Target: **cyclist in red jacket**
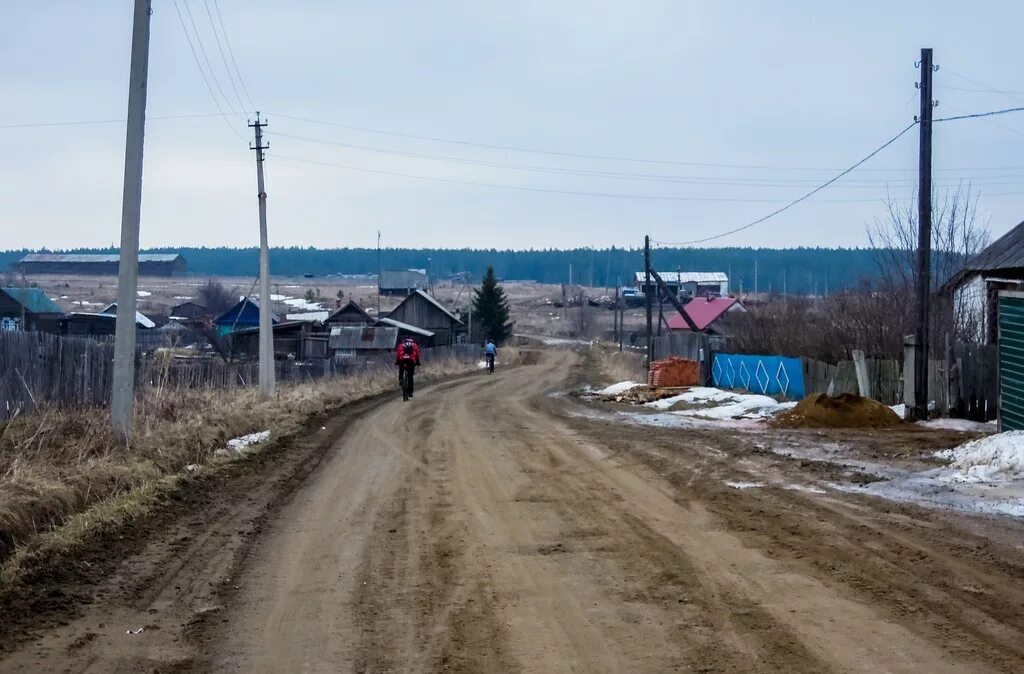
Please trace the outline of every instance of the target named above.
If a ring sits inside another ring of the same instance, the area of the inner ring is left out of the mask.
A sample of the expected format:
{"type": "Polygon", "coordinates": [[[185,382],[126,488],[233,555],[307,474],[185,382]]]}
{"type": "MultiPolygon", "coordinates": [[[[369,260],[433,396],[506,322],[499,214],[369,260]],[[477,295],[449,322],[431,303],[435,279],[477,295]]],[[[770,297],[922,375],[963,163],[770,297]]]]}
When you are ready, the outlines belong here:
{"type": "Polygon", "coordinates": [[[415,367],[420,366],[420,348],[416,342],[410,337],[406,337],[398,346],[396,350],[396,365],[398,369],[399,382],[401,386],[403,374],[408,377],[408,383],[409,397],[413,397],[414,379],[414,375],[415,367]]]}

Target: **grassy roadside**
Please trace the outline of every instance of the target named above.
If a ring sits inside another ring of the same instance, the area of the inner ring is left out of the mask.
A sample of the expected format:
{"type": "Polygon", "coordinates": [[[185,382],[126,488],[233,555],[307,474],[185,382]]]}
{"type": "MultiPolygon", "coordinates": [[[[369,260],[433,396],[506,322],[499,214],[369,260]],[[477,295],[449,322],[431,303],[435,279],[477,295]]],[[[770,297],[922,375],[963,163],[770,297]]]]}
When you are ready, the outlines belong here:
{"type": "MultiPolygon", "coordinates": [[[[105,409],[48,410],[15,419],[0,428],[0,591],[18,583],[39,560],[72,553],[92,537],[144,516],[172,496],[194,472],[217,470],[241,456],[219,452],[232,437],[270,430],[270,438],[257,452],[303,431],[310,419],[396,388],[392,373],[387,371],[335,380],[282,387],[275,399],[263,402],[253,390],[187,391],[149,391],[139,400],[136,438],[128,445],[111,430],[105,409]]],[[[476,363],[453,361],[436,362],[422,368],[423,383],[475,370],[476,363]]]]}

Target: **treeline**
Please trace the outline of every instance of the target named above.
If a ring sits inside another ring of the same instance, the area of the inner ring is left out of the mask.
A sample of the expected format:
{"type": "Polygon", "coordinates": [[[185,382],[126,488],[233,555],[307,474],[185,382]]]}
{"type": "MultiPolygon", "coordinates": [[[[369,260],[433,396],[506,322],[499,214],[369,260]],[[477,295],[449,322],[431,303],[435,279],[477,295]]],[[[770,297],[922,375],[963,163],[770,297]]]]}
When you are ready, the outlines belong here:
{"type": "MultiPolygon", "coordinates": [[[[801,294],[823,294],[850,287],[877,277],[876,251],[869,249],[794,248],[790,249],[718,248],[655,248],[652,254],[654,267],[667,271],[721,271],[729,274],[733,291],[757,289],[762,292],[801,294]]],[[[468,272],[476,279],[482,278],[488,266],[493,266],[497,275],[504,280],[530,280],[542,283],[568,283],[571,269],[573,283],[612,288],[618,283],[630,284],[633,273],[643,269],[643,249],[613,249],[533,250],[413,249],[385,249],[381,251],[381,266],[385,269],[427,268],[436,280],[460,272],[468,272]]],[[[292,247],[271,249],[272,273],[284,276],[343,274],[375,274],[378,267],[377,249],[325,249],[292,247]]],[[[189,272],[196,275],[255,276],[258,270],[258,250],[254,248],[180,248],[147,248],[146,253],[181,253],[187,261],[189,272]]],[[[0,251],[0,270],[7,270],[26,252],[93,253],[117,253],[116,248],[46,251],[0,251]]]]}

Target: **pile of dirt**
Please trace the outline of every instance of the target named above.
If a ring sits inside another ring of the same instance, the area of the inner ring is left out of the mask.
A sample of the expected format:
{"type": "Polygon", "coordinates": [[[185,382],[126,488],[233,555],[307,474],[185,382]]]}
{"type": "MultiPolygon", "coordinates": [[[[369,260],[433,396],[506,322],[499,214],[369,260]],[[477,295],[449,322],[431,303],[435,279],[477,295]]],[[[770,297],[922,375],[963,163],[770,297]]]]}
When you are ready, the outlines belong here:
{"type": "Polygon", "coordinates": [[[773,420],[772,425],[779,428],[877,428],[894,427],[903,423],[902,419],[889,407],[877,401],[849,393],[832,396],[823,393],[805,397],[791,410],[779,415],[773,420]]]}

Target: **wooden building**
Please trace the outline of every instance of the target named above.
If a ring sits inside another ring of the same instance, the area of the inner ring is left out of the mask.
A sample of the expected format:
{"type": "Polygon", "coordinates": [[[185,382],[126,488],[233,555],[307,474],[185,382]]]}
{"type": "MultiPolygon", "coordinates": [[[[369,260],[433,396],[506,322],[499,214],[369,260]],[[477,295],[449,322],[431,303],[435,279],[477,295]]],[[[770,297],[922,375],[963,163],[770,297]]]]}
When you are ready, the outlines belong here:
{"type": "Polygon", "coordinates": [[[445,346],[457,343],[460,337],[465,331],[465,326],[458,318],[442,305],[432,296],[424,290],[417,290],[408,296],[389,314],[389,318],[433,333],[433,346],[445,346]]]}
{"type": "MultiPolygon", "coordinates": [[[[37,253],[25,255],[21,260],[12,264],[13,270],[27,274],[83,275],[106,275],[117,276],[119,269],[119,254],[61,254],[37,253]]],[[[139,259],[139,276],[179,276],[187,273],[187,264],[180,254],[140,254],[139,259]]]]}
{"type": "Polygon", "coordinates": [[[57,330],[58,322],[63,313],[62,309],[41,290],[37,288],[25,288],[9,287],[0,289],[0,326],[4,326],[10,329],[21,329],[40,332],[51,332],[57,330]],[[20,323],[24,314],[25,324],[20,323]]]}
{"type": "Polygon", "coordinates": [[[376,319],[354,301],[350,301],[335,311],[324,321],[326,325],[333,326],[370,326],[376,324],[376,319]]]}
{"type": "Polygon", "coordinates": [[[383,270],[378,280],[379,293],[383,295],[407,295],[417,290],[426,290],[429,286],[429,277],[425,270],[383,270]]]}

